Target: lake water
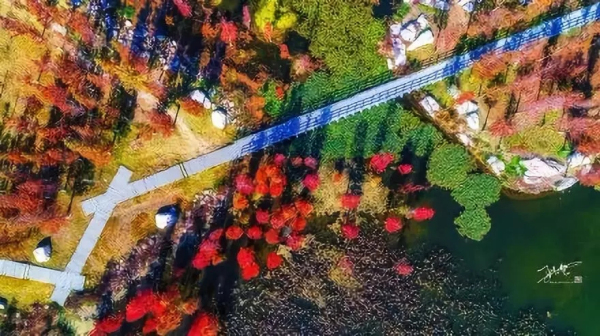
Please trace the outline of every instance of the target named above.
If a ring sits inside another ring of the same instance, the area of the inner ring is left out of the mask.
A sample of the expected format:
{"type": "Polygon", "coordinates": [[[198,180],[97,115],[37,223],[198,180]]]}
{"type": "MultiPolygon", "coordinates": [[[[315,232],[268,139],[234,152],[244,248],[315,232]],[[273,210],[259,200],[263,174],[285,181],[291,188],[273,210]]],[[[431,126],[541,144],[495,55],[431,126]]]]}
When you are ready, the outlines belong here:
{"type": "MultiPolygon", "coordinates": [[[[599,335],[598,317],[600,313],[600,192],[587,188],[576,186],[566,192],[532,200],[515,200],[505,197],[488,209],[492,220],[492,229],[480,243],[460,237],[454,228],[453,219],[460,211],[460,207],[453,201],[448,193],[438,190],[433,190],[427,194],[427,199],[437,212],[433,220],[428,223],[424,233],[418,235],[421,239],[447,247],[457,256],[465,260],[467,265],[475,270],[495,268],[512,305],[518,307],[532,305],[549,313],[551,323],[558,325],[570,325],[581,335],[599,335]],[[537,282],[546,274],[537,271],[546,265],[551,267],[581,260],[581,265],[569,269],[570,275],[566,277],[553,277],[552,281],[565,280],[573,281],[575,276],[581,276],[582,283],[557,284],[537,282]]],[[[408,237],[424,230],[415,224],[409,229],[408,237]]]]}

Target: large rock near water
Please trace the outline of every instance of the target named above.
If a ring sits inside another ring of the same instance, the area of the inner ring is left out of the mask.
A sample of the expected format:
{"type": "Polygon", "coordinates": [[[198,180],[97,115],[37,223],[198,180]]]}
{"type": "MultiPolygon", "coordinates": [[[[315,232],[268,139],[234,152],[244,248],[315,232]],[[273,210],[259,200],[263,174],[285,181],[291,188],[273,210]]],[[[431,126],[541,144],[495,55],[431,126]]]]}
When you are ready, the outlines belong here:
{"type": "Polygon", "coordinates": [[[434,40],[433,32],[429,29],[424,31],[419,35],[418,36],[413,43],[412,43],[407,47],[407,51],[412,51],[429,44],[433,44],[435,39],[434,40]]]}

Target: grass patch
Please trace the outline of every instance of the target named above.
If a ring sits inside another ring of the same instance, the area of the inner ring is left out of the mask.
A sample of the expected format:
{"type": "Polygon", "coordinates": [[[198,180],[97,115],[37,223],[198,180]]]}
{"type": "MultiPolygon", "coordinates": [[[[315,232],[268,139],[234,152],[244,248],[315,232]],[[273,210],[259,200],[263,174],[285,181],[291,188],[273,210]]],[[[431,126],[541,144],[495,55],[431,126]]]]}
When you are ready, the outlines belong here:
{"type": "Polygon", "coordinates": [[[448,93],[447,89],[448,89],[445,81],[440,81],[427,85],[424,89],[427,93],[434,97],[436,101],[440,103],[444,107],[448,108],[454,105],[454,98],[448,93]]]}
{"type": "Polygon", "coordinates": [[[423,61],[435,55],[435,48],[434,44],[429,44],[412,51],[407,51],[407,58],[408,60],[412,60],[423,61]]]}
{"type": "Polygon", "coordinates": [[[527,151],[545,156],[555,156],[563,149],[564,139],[563,135],[557,132],[554,126],[547,125],[545,126],[538,126],[529,128],[521,132],[506,138],[505,139],[505,144],[509,147],[516,147],[524,149],[527,151]]]}
{"type": "Polygon", "coordinates": [[[235,128],[230,126],[226,127],[225,130],[220,130],[214,127],[212,124],[210,113],[206,112],[201,115],[195,115],[188,113],[182,109],[179,114],[179,118],[182,118],[191,130],[195,134],[215,145],[221,145],[230,142],[235,137],[235,128]]]}
{"type": "Polygon", "coordinates": [[[49,299],[54,288],[54,285],[28,280],[18,279],[2,276],[0,276],[0,295],[9,301],[16,300],[17,307],[24,308],[36,302],[47,302],[49,299]]]}

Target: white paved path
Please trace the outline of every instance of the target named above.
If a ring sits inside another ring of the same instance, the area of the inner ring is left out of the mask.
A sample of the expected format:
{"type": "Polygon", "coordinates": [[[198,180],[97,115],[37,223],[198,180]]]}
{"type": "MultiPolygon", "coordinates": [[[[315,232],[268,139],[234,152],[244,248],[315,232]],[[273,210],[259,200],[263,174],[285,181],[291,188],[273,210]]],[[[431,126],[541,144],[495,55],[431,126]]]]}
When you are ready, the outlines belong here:
{"type": "Polygon", "coordinates": [[[600,4],[596,4],[543,23],[537,26],[486,45],[466,54],[452,57],[419,71],[359,93],[351,97],[289,120],[283,123],[238,140],[225,147],[174,166],[142,179],[130,183],[131,171],[121,166],[106,193],[82,202],[82,206],[86,215],[94,215],[64,272],[49,270],[57,274],[47,277],[31,276],[31,270],[45,268],[30,266],[29,273],[20,271],[6,272],[3,267],[14,267],[14,262],[0,261],[0,274],[25,279],[57,284],[51,299],[62,305],[71,289],[80,290],[83,285],[81,272],[116,205],[122,202],[184,178],[259,150],[286,139],[290,138],[399,97],[468,68],[485,54],[492,52],[503,52],[521,49],[527,44],[545,38],[555,36],[568,30],[586,25],[600,19],[600,4]],[[49,278],[53,278],[53,282],[48,282],[49,278]]]}

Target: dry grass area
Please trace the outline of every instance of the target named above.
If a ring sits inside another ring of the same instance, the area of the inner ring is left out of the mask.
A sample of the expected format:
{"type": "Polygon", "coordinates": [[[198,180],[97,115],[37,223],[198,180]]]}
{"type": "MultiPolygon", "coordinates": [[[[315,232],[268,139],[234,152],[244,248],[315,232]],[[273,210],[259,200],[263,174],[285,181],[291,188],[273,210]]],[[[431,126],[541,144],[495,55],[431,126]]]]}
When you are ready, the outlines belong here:
{"type": "Polygon", "coordinates": [[[228,127],[224,130],[220,130],[212,126],[211,117],[209,113],[204,113],[200,115],[197,115],[187,112],[182,108],[179,114],[179,119],[183,120],[188,127],[198,136],[209,140],[219,144],[224,144],[232,140],[235,134],[235,129],[232,127],[228,127]]]}
{"type": "MultiPolygon", "coordinates": [[[[52,258],[47,263],[41,264],[37,263],[33,257],[32,253],[39,241],[47,235],[38,232],[34,232],[28,237],[21,240],[17,243],[0,247],[0,258],[5,259],[29,263],[45,267],[56,269],[64,269],[68,262],[90,220],[85,217],[80,207],[74,204],[71,214],[66,220],[66,223],[55,233],[51,235],[53,248],[52,258]]],[[[64,193],[60,193],[57,201],[59,213],[66,213],[70,196],[64,193]]],[[[74,202],[78,200],[77,197],[74,202]]]]}
{"type": "Polygon", "coordinates": [[[108,261],[125,256],[139,240],[157,231],[154,222],[155,211],[162,206],[179,202],[185,203],[190,201],[194,195],[205,189],[213,187],[224,175],[227,171],[227,166],[220,166],[198,174],[197,174],[166,187],[158,189],[150,193],[127,201],[118,205],[104,230],[83,271],[87,278],[86,286],[90,287],[96,285],[103,273],[108,261]]]}
{"type": "Polygon", "coordinates": [[[24,308],[36,302],[43,302],[48,300],[54,287],[53,285],[43,283],[0,276],[0,294],[9,301],[15,300],[18,307],[24,308]]]}

